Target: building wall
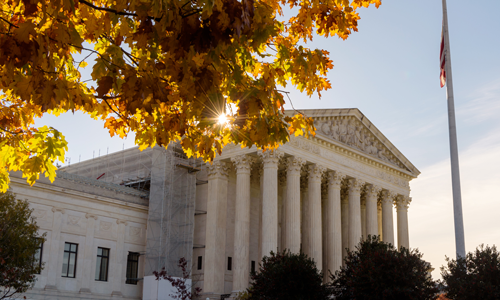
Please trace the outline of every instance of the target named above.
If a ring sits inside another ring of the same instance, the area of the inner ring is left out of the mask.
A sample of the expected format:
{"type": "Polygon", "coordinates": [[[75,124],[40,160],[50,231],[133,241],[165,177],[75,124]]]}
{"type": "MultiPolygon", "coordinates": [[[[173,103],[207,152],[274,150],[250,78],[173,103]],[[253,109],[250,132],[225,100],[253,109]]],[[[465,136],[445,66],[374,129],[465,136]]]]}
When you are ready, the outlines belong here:
{"type": "MultiPolygon", "coordinates": [[[[142,280],[136,285],[125,284],[128,252],[135,252],[144,253],[146,237],[147,205],[135,204],[145,200],[139,199],[130,202],[132,196],[114,192],[116,197],[103,197],[98,194],[110,194],[109,190],[102,189],[97,186],[84,186],[78,183],[58,179],[51,185],[46,179],[42,179],[32,187],[26,184],[24,179],[12,177],[11,190],[18,199],[28,200],[34,210],[33,214],[40,228],[40,234],[46,233],[46,240],[43,245],[42,260],[45,266],[40,275],[36,276],[37,280],[34,288],[24,295],[29,299],[66,299],[70,298],[85,299],[111,299],[111,294],[116,291],[121,292],[125,299],[140,299],[142,295],[142,280]],[[75,278],[69,278],[61,277],[65,242],[78,243],[76,274],[75,278]],[[98,247],[109,248],[108,281],[95,281],[95,273],[98,247]],[[88,230],[90,222],[94,223],[94,230],[88,230]],[[87,286],[91,293],[83,293],[87,286]],[[119,230],[119,226],[124,226],[124,230],[119,230]],[[116,256],[121,249],[121,257],[116,256]],[[56,291],[50,287],[55,284],[56,291]],[[59,220],[56,214],[62,214],[59,220]],[[118,224],[118,220],[127,224],[118,224]],[[55,239],[59,231],[60,237],[55,239]]],[[[139,261],[139,278],[143,277],[144,262],[142,255],[139,261]]]]}

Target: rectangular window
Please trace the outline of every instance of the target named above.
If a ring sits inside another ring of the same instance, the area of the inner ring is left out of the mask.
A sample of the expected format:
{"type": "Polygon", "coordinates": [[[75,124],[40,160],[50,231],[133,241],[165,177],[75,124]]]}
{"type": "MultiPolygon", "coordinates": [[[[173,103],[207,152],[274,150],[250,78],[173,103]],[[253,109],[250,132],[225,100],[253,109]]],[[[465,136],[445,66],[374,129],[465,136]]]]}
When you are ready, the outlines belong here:
{"type": "Polygon", "coordinates": [[[228,257],[228,265],[227,269],[230,270],[232,270],[232,257],[228,257]]]}
{"type": "Polygon", "coordinates": [[[76,274],[77,254],[78,248],[78,244],[70,243],[65,243],[63,262],[62,271],[62,277],[66,277],[75,278],[76,274]]]}
{"type": "Polygon", "coordinates": [[[251,272],[255,272],[255,261],[251,261],[251,272]]]}
{"type": "Polygon", "coordinates": [[[43,245],[43,238],[36,238],[38,246],[38,247],[33,257],[33,261],[34,267],[38,268],[36,274],[41,274],[42,261],[43,245]]]}
{"type": "Polygon", "coordinates": [[[98,247],[97,258],[96,267],[95,280],[98,281],[107,281],[108,275],[109,256],[109,252],[110,250],[106,248],[102,248],[98,247]]]}
{"type": "Polygon", "coordinates": [[[138,265],[140,253],[129,252],[127,259],[126,281],[126,284],[130,284],[137,285],[138,279],[137,280],[138,274],[138,265]]]}
{"type": "Polygon", "coordinates": [[[202,270],[202,256],[198,256],[198,260],[197,267],[198,270],[202,270]]]}

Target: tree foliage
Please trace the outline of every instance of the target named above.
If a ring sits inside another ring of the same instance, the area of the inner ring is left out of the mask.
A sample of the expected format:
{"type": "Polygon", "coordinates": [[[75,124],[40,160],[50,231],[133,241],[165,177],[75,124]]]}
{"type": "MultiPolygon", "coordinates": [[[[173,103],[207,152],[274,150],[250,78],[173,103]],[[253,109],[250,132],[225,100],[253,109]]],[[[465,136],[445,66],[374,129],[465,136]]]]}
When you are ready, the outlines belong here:
{"type": "Polygon", "coordinates": [[[481,245],[472,252],[467,253],[465,258],[461,257],[456,260],[446,257],[447,265],[441,267],[441,273],[443,280],[441,283],[448,298],[455,300],[470,299],[482,299],[487,300],[500,299],[500,254],[495,246],[490,247],[481,245]]]}
{"type": "Polygon", "coordinates": [[[41,271],[40,267],[36,260],[35,255],[40,242],[42,242],[45,235],[38,235],[38,227],[35,220],[31,215],[32,212],[27,201],[16,200],[12,193],[8,192],[4,194],[0,194],[0,299],[8,298],[17,293],[21,293],[26,291],[34,285],[36,279],[34,275],[41,271]]]}
{"type": "Polygon", "coordinates": [[[402,247],[398,250],[392,245],[381,242],[377,237],[369,236],[368,240],[360,242],[355,251],[349,251],[345,260],[345,264],[340,270],[331,275],[333,295],[339,300],[348,299],[414,299],[418,300],[435,299],[438,291],[436,286],[429,273],[430,264],[421,259],[422,255],[417,249],[410,250],[402,247]]]}
{"type": "Polygon", "coordinates": [[[248,294],[245,299],[252,300],[268,299],[279,300],[300,300],[307,299],[324,300],[328,299],[328,292],[327,288],[323,283],[323,274],[318,270],[314,261],[306,255],[302,253],[298,254],[293,254],[288,251],[277,253],[270,252],[270,256],[264,256],[258,270],[260,271],[251,273],[251,284],[248,290],[248,294]]]}
{"type": "Polygon", "coordinates": [[[331,88],[325,74],[333,67],[328,51],[306,48],[302,44],[315,36],[335,36],[345,39],[358,28],[358,8],[381,4],[381,0],[265,0],[3,0],[0,5],[0,134],[2,151],[25,148],[29,156],[4,158],[0,166],[2,189],[6,190],[7,170],[21,169],[31,179],[34,171],[45,172],[52,178],[55,173],[48,165],[56,158],[63,157],[66,145],[61,134],[51,131],[54,142],[45,147],[52,147],[54,154],[43,157],[37,150],[27,147],[40,131],[33,127],[34,118],[47,113],[58,115],[62,112],[79,110],[105,122],[111,136],[125,137],[129,132],[135,132],[135,141],[142,149],[157,144],[166,146],[172,141],[180,141],[186,153],[210,160],[228,143],[272,149],[289,140],[289,134],[314,134],[313,120],[301,114],[286,116],[283,109],[285,91],[278,89],[289,84],[310,95],[331,88]],[[217,124],[218,117],[225,112],[229,114],[229,123],[217,124]],[[90,78],[82,77],[82,72],[88,64],[92,69],[90,78]],[[25,162],[33,157],[44,162],[30,163],[25,162]],[[285,20],[284,9],[289,9],[291,16],[285,20]]]}

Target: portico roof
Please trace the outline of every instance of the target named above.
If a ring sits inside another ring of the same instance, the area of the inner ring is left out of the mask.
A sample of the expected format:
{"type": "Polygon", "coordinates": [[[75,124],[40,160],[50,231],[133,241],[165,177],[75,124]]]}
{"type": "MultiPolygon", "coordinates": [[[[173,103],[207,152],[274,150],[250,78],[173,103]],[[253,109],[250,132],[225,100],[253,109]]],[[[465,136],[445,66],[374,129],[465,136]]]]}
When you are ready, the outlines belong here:
{"type": "MultiPolygon", "coordinates": [[[[379,161],[384,164],[389,164],[392,168],[396,167],[413,177],[417,177],[421,173],[389,140],[358,108],[347,108],[345,109],[311,109],[297,110],[314,119],[314,124],[316,128],[316,135],[314,138],[341,146],[352,150],[372,160],[379,161]]],[[[293,115],[298,112],[291,110],[284,112],[288,115],[293,115]]]]}

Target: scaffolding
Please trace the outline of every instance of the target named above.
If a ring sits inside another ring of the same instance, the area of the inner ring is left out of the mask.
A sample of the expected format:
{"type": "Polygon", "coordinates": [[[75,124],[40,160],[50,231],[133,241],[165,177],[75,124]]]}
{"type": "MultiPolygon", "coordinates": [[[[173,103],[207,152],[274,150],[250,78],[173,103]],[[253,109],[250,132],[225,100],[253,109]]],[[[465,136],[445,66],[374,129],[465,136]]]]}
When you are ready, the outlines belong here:
{"type": "Polygon", "coordinates": [[[180,145],[171,143],[167,149],[158,146],[140,151],[136,148],[129,149],[72,165],[64,168],[64,171],[82,176],[92,178],[96,181],[111,183],[133,188],[149,195],[149,208],[147,226],[145,262],[145,276],[152,275],[154,271],[160,271],[164,268],[169,276],[182,277],[182,271],[178,266],[179,258],[185,258],[190,267],[192,262],[196,189],[196,185],[205,183],[196,180],[196,172],[201,170],[204,165],[200,160],[188,159],[183,152],[180,145]]]}
{"type": "Polygon", "coordinates": [[[188,266],[192,266],[192,260],[196,188],[196,172],[200,170],[201,165],[197,165],[197,161],[187,159],[179,148],[172,145],[167,149],[159,148],[153,148],[152,159],[150,193],[149,202],[149,212],[147,228],[147,242],[145,276],[152,275],[153,271],[160,271],[164,268],[168,275],[176,277],[182,277],[182,271],[178,266],[179,258],[185,258],[188,266]]]}

